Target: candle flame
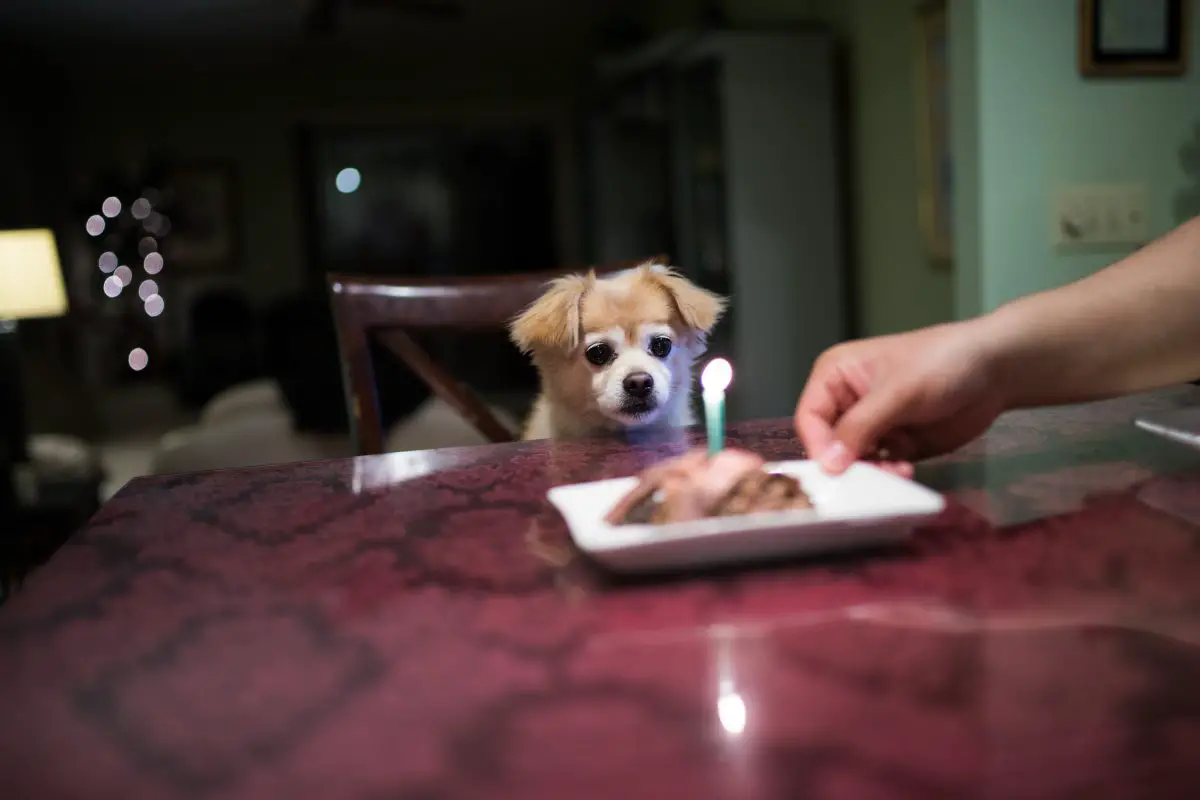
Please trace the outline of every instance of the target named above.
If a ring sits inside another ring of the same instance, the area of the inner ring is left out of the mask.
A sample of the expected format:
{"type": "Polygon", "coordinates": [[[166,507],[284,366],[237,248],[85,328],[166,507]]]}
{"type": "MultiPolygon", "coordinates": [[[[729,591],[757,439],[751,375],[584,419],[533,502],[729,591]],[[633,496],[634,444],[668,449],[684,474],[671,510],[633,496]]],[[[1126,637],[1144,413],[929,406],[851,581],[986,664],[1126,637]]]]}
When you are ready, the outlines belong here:
{"type": "Polygon", "coordinates": [[[731,382],[733,374],[732,367],[726,359],[716,358],[709,362],[702,372],[700,379],[702,389],[707,392],[723,392],[731,382]]]}

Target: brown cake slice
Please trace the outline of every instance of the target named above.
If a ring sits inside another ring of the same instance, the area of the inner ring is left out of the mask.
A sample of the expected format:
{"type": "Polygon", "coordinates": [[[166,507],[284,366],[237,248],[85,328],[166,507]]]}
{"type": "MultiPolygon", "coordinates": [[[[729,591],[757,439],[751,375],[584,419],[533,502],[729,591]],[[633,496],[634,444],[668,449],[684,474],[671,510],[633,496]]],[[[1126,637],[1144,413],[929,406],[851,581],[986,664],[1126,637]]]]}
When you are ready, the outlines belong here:
{"type": "Polygon", "coordinates": [[[704,450],[697,450],[653,466],[642,473],[638,485],[615,506],[605,519],[610,524],[665,524],[721,516],[794,509],[811,508],[812,504],[797,480],[790,476],[768,473],[763,469],[764,461],[755,454],[735,449],[725,449],[710,458],[704,450]]]}

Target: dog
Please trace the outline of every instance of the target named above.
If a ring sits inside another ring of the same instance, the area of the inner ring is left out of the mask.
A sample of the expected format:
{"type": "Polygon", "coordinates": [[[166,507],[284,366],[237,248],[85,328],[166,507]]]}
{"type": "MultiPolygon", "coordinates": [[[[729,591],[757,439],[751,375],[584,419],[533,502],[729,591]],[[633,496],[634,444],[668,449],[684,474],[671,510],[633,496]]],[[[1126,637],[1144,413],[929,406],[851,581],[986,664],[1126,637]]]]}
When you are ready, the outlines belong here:
{"type": "Polygon", "coordinates": [[[593,272],[552,280],[546,292],[510,323],[511,341],[534,361],[542,386],[522,433],[522,439],[572,439],[660,427],[679,427],[693,424],[693,364],[706,349],[707,337],[726,309],[726,299],[693,284],[672,268],[648,264],[600,278],[593,272]]]}

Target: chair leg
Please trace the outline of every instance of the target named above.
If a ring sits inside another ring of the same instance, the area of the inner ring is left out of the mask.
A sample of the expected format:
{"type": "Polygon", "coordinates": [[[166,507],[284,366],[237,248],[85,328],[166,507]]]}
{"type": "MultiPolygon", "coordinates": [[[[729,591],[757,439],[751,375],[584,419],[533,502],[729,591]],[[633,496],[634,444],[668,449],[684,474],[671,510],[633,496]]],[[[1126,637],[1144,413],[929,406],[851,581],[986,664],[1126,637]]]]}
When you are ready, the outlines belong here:
{"type": "MultiPolygon", "coordinates": [[[[343,383],[349,420],[359,455],[370,455],[383,453],[382,415],[375,386],[369,348],[365,333],[360,326],[338,322],[336,328],[343,375],[343,383]]],[[[336,302],[334,308],[335,318],[340,313],[336,302]]]]}

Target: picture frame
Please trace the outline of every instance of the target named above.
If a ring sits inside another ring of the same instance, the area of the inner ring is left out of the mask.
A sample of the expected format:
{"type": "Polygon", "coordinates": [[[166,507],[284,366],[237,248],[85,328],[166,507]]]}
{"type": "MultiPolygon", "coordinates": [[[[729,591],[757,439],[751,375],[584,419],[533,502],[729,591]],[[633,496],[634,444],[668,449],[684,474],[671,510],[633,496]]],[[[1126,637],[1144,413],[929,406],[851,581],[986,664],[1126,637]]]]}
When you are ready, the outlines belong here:
{"type": "Polygon", "coordinates": [[[950,97],[946,0],[932,0],[918,6],[916,30],[916,108],[918,156],[918,208],[919,222],[928,258],[934,266],[949,267],[953,262],[953,164],[950,130],[950,97]]]}
{"type": "MultiPolygon", "coordinates": [[[[229,272],[235,269],[239,255],[240,233],[237,228],[238,212],[238,195],[232,163],[218,162],[188,162],[170,170],[165,188],[170,199],[165,209],[169,229],[161,234],[163,254],[170,265],[183,271],[195,273],[229,272]]],[[[148,226],[148,232],[156,233],[148,226]]]]}
{"type": "Polygon", "coordinates": [[[1104,77],[1170,77],[1184,75],[1188,68],[1188,48],[1189,0],[1078,0],[1078,66],[1081,75],[1091,78],[1104,77]]]}

